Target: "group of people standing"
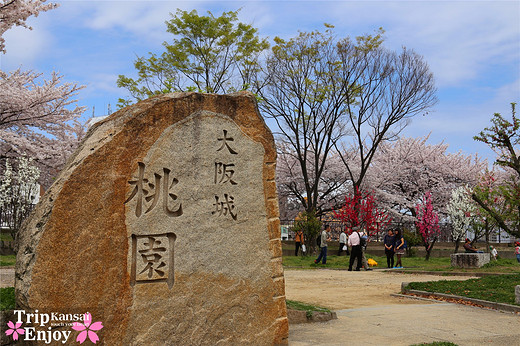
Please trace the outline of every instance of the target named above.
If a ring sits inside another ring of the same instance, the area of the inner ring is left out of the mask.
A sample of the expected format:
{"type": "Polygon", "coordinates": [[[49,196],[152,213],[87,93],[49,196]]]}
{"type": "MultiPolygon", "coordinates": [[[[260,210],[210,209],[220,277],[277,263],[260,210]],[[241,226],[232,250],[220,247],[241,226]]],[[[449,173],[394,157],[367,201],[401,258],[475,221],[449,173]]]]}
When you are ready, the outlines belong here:
{"type": "Polygon", "coordinates": [[[401,258],[405,253],[406,246],[402,231],[398,228],[394,229],[389,229],[383,240],[384,245],[385,249],[385,254],[387,258],[387,267],[390,268],[403,268],[401,258]],[[394,255],[398,256],[394,267],[394,255]]]}
{"type": "MultiPolygon", "coordinates": [[[[369,266],[366,259],[365,252],[368,241],[368,236],[366,231],[357,226],[352,228],[351,234],[347,237],[347,229],[340,234],[339,241],[338,257],[345,250],[348,256],[350,254],[349,266],[348,270],[352,271],[355,265],[355,271],[360,271],[362,266],[366,270],[372,270],[369,266]]],[[[394,255],[398,256],[395,264],[395,268],[402,268],[401,256],[405,254],[406,244],[401,230],[397,228],[388,231],[383,240],[388,268],[394,268],[394,255]]],[[[330,225],[327,224],[322,232],[318,236],[318,244],[320,251],[318,258],[314,261],[317,265],[321,261],[322,264],[326,264],[328,248],[327,241],[330,240],[330,225]]],[[[302,230],[297,230],[295,236],[295,255],[296,257],[304,242],[304,236],[302,230]]]]}
{"type": "MultiPolygon", "coordinates": [[[[359,271],[362,266],[367,270],[372,270],[368,265],[365,255],[365,251],[368,241],[368,237],[365,231],[361,230],[360,227],[353,227],[351,235],[347,237],[346,229],[340,235],[339,242],[338,257],[345,250],[348,256],[350,253],[349,267],[349,271],[353,270],[354,264],[356,267],[355,271],[359,271]],[[348,250],[350,246],[351,251],[348,250]]],[[[319,236],[319,241],[320,253],[318,257],[314,262],[317,264],[321,261],[322,264],[326,264],[328,248],[327,241],[330,240],[330,225],[327,224],[319,236]]],[[[297,232],[295,238],[296,242],[301,241],[303,242],[303,234],[297,232]]],[[[295,255],[296,255],[301,245],[296,245],[295,255]]]]}

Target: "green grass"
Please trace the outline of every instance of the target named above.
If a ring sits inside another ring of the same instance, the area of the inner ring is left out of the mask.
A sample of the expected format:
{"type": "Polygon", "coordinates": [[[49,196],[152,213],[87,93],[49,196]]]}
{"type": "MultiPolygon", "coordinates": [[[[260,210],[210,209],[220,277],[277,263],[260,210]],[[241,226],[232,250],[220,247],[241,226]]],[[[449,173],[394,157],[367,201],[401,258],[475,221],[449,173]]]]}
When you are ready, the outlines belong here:
{"type": "Polygon", "coordinates": [[[488,276],[476,279],[472,279],[461,281],[447,281],[447,280],[427,282],[411,282],[408,287],[412,289],[430,292],[449,294],[495,302],[502,303],[520,305],[515,303],[515,286],[520,284],[520,273],[518,274],[511,274],[496,276],[488,276]]]}
{"type": "Polygon", "coordinates": [[[314,311],[322,312],[326,312],[330,313],[331,312],[329,309],[312,305],[297,301],[290,300],[286,300],[286,305],[288,309],[290,309],[302,311],[306,311],[307,318],[308,317],[310,317],[314,311]]]}
{"type": "Polygon", "coordinates": [[[15,296],[14,287],[9,287],[5,288],[0,288],[0,311],[15,309],[15,296]]]}
{"type": "Polygon", "coordinates": [[[16,255],[0,255],[0,267],[3,266],[14,266],[16,262],[16,255]]]}
{"type": "Polygon", "coordinates": [[[6,233],[0,233],[0,241],[12,241],[13,239],[11,235],[12,234],[6,233]]]}
{"type": "Polygon", "coordinates": [[[458,346],[457,344],[449,342],[434,342],[430,343],[426,343],[410,345],[413,346],[458,346]]]}
{"type": "MultiPolygon", "coordinates": [[[[475,272],[512,273],[518,273],[520,270],[520,266],[515,259],[500,259],[493,261],[481,268],[468,269],[451,267],[451,259],[448,257],[431,257],[428,262],[422,257],[403,257],[402,261],[404,268],[408,271],[428,271],[451,272],[466,272],[470,273],[475,272]]],[[[322,267],[336,269],[343,269],[348,268],[349,257],[344,255],[339,257],[335,255],[327,256],[327,265],[318,264],[314,264],[314,260],[318,257],[317,256],[283,256],[283,265],[287,267],[308,269],[312,269],[322,267]]],[[[372,255],[368,252],[366,255],[367,259],[372,258],[379,264],[376,268],[387,268],[386,257],[372,255]]]]}

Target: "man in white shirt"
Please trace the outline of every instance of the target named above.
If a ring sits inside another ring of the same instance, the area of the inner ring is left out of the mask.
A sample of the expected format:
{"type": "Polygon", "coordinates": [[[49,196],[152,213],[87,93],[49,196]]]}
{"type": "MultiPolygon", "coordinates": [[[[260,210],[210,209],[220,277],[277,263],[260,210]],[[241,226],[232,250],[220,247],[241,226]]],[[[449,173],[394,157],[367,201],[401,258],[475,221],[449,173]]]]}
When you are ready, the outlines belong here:
{"type": "Polygon", "coordinates": [[[357,258],[356,272],[360,270],[362,263],[362,255],[361,240],[361,236],[359,233],[359,227],[353,227],[353,231],[348,239],[348,245],[352,247],[351,252],[348,271],[352,271],[352,267],[355,260],[357,258]]]}
{"type": "MultiPolygon", "coordinates": [[[[340,256],[343,251],[344,251],[343,248],[346,244],[347,246],[347,238],[346,229],[342,231],[339,238],[339,245],[338,254],[336,255],[340,256]]],[[[346,250],[346,254],[347,256],[349,255],[348,246],[346,250]]]]}

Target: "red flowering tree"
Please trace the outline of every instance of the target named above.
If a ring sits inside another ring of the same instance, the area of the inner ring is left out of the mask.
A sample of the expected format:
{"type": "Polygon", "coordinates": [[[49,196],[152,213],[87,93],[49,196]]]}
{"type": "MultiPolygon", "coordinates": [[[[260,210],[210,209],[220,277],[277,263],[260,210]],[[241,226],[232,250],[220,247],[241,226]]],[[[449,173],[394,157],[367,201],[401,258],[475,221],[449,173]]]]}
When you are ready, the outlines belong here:
{"type": "Polygon", "coordinates": [[[334,210],[333,212],[336,218],[342,220],[346,225],[347,234],[351,233],[351,227],[360,226],[365,228],[369,236],[375,235],[382,230],[391,222],[392,218],[387,214],[386,210],[377,207],[373,193],[368,193],[364,195],[359,190],[354,194],[345,196],[345,204],[338,210],[334,210]]]}
{"type": "Polygon", "coordinates": [[[426,252],[426,260],[429,260],[431,252],[440,232],[439,221],[439,217],[437,213],[433,210],[432,197],[430,192],[426,192],[421,202],[416,207],[417,213],[417,217],[416,226],[422,238],[423,242],[426,252]]]}

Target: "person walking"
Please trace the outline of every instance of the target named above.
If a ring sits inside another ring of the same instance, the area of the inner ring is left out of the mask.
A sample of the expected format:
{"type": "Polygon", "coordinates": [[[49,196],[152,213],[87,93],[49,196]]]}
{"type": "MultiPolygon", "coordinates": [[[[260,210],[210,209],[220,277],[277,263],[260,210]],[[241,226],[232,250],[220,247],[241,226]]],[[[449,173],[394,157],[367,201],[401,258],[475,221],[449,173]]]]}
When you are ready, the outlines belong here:
{"type": "MultiPolygon", "coordinates": [[[[342,231],[339,237],[339,247],[337,256],[341,256],[341,254],[344,250],[343,249],[347,244],[347,233],[346,229],[342,231]]],[[[348,257],[349,253],[348,246],[347,248],[346,246],[346,254],[348,257]]]]}
{"type": "Polygon", "coordinates": [[[492,259],[496,261],[498,258],[498,252],[496,248],[492,246],[490,246],[490,252],[492,259]]]}
{"type": "Polygon", "coordinates": [[[516,242],[515,245],[515,252],[518,263],[520,263],[520,242],[516,242]]]}
{"type": "Polygon", "coordinates": [[[395,237],[393,233],[393,230],[389,229],[387,234],[384,238],[383,241],[385,249],[385,254],[387,258],[387,267],[389,268],[393,268],[394,264],[394,255],[395,237]]]}
{"type": "Polygon", "coordinates": [[[363,231],[361,235],[362,242],[361,240],[362,260],[362,266],[365,270],[366,271],[371,271],[372,269],[370,267],[366,258],[366,249],[368,245],[369,239],[368,235],[366,231],[367,230],[363,230],[363,231]],[[363,244],[364,242],[364,246],[363,244]]]}
{"type": "Polygon", "coordinates": [[[359,232],[359,227],[355,226],[357,227],[353,227],[353,231],[348,238],[348,244],[351,248],[351,252],[348,271],[352,271],[352,268],[355,260],[357,259],[356,271],[360,271],[362,263],[361,236],[359,232]]]}
{"type": "Polygon", "coordinates": [[[304,240],[303,231],[301,230],[297,230],[295,234],[295,256],[299,255],[298,254],[299,249],[302,248],[303,243],[304,245],[304,240]]]}
{"type": "Polygon", "coordinates": [[[404,246],[405,242],[403,237],[402,232],[399,228],[396,229],[395,238],[395,252],[397,259],[395,266],[395,268],[403,268],[401,260],[401,256],[405,254],[405,250],[404,246]]]}
{"type": "Polygon", "coordinates": [[[314,261],[317,265],[322,259],[322,264],[326,265],[327,255],[327,251],[328,245],[327,247],[328,234],[330,231],[330,225],[327,224],[321,234],[320,248],[320,252],[319,257],[314,261]]]}

